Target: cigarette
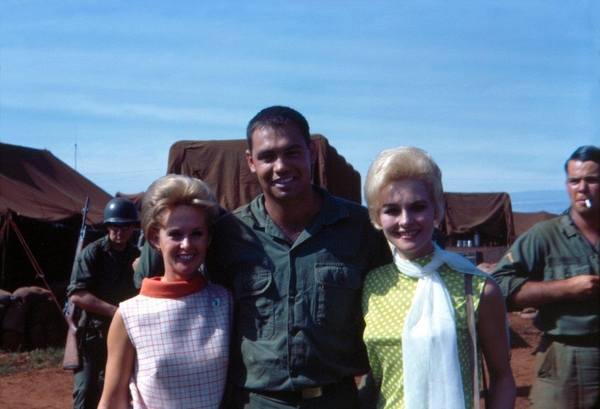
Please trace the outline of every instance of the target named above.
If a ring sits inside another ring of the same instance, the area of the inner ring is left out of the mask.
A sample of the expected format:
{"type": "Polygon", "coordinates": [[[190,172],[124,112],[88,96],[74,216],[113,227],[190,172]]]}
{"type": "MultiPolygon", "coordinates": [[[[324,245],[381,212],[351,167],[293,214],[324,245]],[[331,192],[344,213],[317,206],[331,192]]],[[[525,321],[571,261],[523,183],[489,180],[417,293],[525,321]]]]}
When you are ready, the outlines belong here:
{"type": "Polygon", "coordinates": [[[586,199],[585,202],[586,207],[588,208],[592,208],[592,203],[590,199],[586,199]]]}

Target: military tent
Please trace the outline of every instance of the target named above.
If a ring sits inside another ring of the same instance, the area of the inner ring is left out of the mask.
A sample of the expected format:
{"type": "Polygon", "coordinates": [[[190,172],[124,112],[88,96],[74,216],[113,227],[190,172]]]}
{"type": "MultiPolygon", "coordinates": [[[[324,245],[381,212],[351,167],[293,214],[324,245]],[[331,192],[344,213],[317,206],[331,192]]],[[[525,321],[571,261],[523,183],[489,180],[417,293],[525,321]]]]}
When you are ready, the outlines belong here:
{"type": "MultiPolygon", "coordinates": [[[[224,208],[231,210],[249,202],[262,192],[256,175],[251,172],[246,161],[245,152],[247,148],[246,140],[223,140],[219,141],[180,141],[173,144],[170,149],[168,161],[168,173],[181,174],[198,178],[204,181],[209,185],[224,208]]],[[[317,134],[311,136],[317,148],[317,157],[313,167],[313,183],[325,188],[334,195],[361,203],[361,183],[360,174],[332,147],[324,136],[317,134]]]]}
{"type": "Polygon", "coordinates": [[[47,282],[66,282],[69,278],[82,220],[82,210],[85,205],[86,197],[90,198],[89,210],[86,223],[91,227],[102,222],[103,210],[111,196],[46,150],[35,149],[0,143],[0,287],[11,292],[18,288],[32,285],[45,286],[38,274],[41,270],[47,282]],[[34,263],[39,264],[39,271],[34,267],[34,263]]]}
{"type": "Polygon", "coordinates": [[[450,192],[444,194],[445,216],[439,227],[445,235],[446,248],[459,253],[477,264],[484,262],[493,264],[499,260],[513,241],[515,236],[511,201],[508,193],[454,193],[450,192]],[[480,246],[475,246],[475,234],[479,234],[480,246]],[[468,249],[464,247],[470,239],[472,247],[468,249]],[[463,243],[463,247],[457,247],[459,241],[463,243]]]}
{"type": "Polygon", "coordinates": [[[552,219],[559,216],[559,215],[543,211],[539,212],[533,212],[529,213],[521,212],[513,212],[513,216],[515,231],[515,237],[519,236],[532,227],[536,224],[540,222],[552,219]]]}
{"type": "Polygon", "coordinates": [[[117,192],[114,197],[123,197],[128,199],[132,201],[135,205],[138,210],[138,212],[141,212],[142,208],[142,203],[143,197],[145,192],[142,192],[144,191],[132,194],[126,194],[121,192],[117,192]]]}
{"type": "Polygon", "coordinates": [[[455,246],[458,240],[473,240],[476,232],[480,235],[481,247],[507,246],[511,244],[514,239],[514,230],[511,201],[508,193],[444,193],[445,217],[442,228],[446,236],[446,246],[455,246]]]}

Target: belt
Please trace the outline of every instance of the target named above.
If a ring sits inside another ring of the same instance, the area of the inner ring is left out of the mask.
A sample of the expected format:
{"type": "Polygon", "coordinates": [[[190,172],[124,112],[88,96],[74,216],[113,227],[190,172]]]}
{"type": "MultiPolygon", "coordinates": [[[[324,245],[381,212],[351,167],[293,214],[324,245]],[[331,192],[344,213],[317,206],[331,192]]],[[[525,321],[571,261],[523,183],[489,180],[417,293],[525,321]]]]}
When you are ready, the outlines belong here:
{"type": "Polygon", "coordinates": [[[336,383],[333,383],[321,386],[312,387],[294,391],[260,391],[252,390],[249,392],[281,400],[297,400],[312,399],[333,393],[334,392],[343,390],[351,384],[355,387],[355,382],[353,377],[346,377],[336,383]]]}
{"type": "Polygon", "coordinates": [[[542,338],[550,342],[556,342],[564,344],[569,346],[580,347],[600,347],[600,334],[593,334],[577,336],[561,335],[555,335],[545,334],[542,338]]]}

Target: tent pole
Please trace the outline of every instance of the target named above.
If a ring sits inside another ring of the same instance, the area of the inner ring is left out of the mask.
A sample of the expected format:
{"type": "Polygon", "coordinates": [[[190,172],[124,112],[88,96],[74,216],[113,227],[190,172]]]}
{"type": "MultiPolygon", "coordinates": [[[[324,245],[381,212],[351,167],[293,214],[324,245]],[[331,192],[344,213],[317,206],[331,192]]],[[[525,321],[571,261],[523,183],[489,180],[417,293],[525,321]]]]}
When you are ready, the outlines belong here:
{"type": "Polygon", "coordinates": [[[0,288],[4,287],[6,276],[6,255],[8,244],[9,239],[10,223],[10,219],[12,216],[10,212],[8,212],[8,216],[3,222],[2,227],[0,230],[0,244],[2,248],[2,261],[0,281],[0,288]]]}
{"type": "Polygon", "coordinates": [[[52,298],[61,314],[62,316],[62,309],[57,299],[45,278],[45,276],[35,257],[26,242],[23,236],[14,221],[10,218],[10,222],[16,234],[32,264],[36,272],[36,278],[41,278],[46,286],[50,293],[52,298]]]}

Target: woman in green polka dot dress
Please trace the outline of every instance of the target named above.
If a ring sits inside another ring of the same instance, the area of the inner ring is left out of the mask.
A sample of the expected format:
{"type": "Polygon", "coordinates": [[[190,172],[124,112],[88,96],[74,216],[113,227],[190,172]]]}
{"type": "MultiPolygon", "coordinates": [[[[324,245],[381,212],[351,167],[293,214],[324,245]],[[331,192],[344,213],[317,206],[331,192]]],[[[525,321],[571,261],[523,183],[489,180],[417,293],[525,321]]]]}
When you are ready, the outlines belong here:
{"type": "Polygon", "coordinates": [[[440,169],[426,151],[412,147],[400,147],[382,152],[375,160],[368,173],[365,186],[365,194],[372,222],[377,228],[382,229],[393,250],[394,262],[368,273],[364,286],[363,309],[366,325],[364,336],[375,382],[378,389],[377,408],[391,408],[466,409],[479,407],[479,383],[480,366],[476,364],[468,345],[475,334],[489,372],[488,408],[513,408],[516,396],[515,382],[510,367],[505,303],[497,284],[488,276],[459,255],[439,248],[431,239],[435,224],[443,219],[443,192],[440,169]],[[470,338],[468,316],[474,317],[476,324],[470,338]],[[472,304],[467,301],[467,287],[472,292],[472,304]],[[474,314],[468,314],[468,305],[473,305],[474,314]]]}

